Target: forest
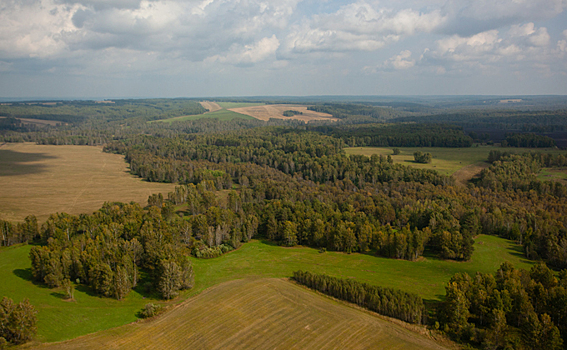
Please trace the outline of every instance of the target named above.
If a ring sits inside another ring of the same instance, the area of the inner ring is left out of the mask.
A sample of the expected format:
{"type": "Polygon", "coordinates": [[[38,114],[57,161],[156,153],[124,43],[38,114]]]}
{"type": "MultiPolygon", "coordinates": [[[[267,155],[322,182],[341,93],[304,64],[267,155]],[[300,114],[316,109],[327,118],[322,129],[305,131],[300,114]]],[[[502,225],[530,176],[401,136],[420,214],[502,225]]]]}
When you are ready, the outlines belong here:
{"type": "MultiPolygon", "coordinates": [[[[204,119],[166,124],[149,122],[177,115],[200,114],[205,111],[193,100],[124,100],[109,104],[62,102],[52,106],[20,104],[0,108],[0,137],[2,142],[32,141],[41,144],[104,145],[105,152],[123,155],[133,174],[148,181],[176,183],[176,190],[166,195],[151,195],[146,207],[133,203],[107,203],[95,213],[76,216],[63,213],[52,214],[44,224],[31,215],[19,224],[0,220],[1,246],[33,242],[30,258],[34,280],[51,288],[64,288],[71,299],[74,285],[81,284],[93,289],[98,295],[120,300],[138,287],[167,300],[192,287],[195,276],[188,255],[208,260],[225,254],[258,237],[285,247],[308,246],[318,250],[368,254],[412,261],[423,257],[467,262],[475,251],[474,237],[482,233],[513,240],[521,246],[524,257],[541,263],[528,272],[504,264],[494,275],[457,274],[447,283],[445,304],[427,308],[417,295],[324,275],[296,271],[292,279],[311,288],[377,312],[412,323],[430,325],[457,340],[488,348],[562,348],[567,342],[566,316],[557,310],[565,310],[567,254],[567,187],[560,181],[541,181],[536,177],[542,168],[563,169],[567,164],[566,155],[541,152],[509,153],[507,148],[490,152],[487,168],[465,186],[431,169],[422,169],[394,163],[389,156],[346,155],[344,148],[358,146],[403,147],[473,147],[475,139],[465,132],[471,125],[532,130],[532,124],[557,131],[567,124],[564,112],[473,111],[438,114],[416,116],[407,109],[413,106],[402,103],[400,109],[348,103],[318,103],[309,109],[329,113],[341,120],[335,124],[309,123],[282,120],[262,121],[204,119]],[[20,123],[17,118],[41,118],[68,124],[39,127],[20,123]]],[[[511,133],[504,147],[554,147],[554,140],[532,133],[511,133]]],[[[415,152],[416,163],[432,162],[430,152],[415,152]]]]}

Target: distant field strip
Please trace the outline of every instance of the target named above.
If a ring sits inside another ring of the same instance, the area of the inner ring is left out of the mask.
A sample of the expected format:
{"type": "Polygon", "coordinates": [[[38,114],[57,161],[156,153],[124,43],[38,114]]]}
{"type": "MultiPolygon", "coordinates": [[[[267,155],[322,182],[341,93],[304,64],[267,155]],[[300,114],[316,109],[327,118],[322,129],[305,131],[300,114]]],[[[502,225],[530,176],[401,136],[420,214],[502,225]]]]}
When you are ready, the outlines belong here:
{"type": "Polygon", "coordinates": [[[0,219],[14,221],[21,221],[28,215],[36,215],[41,223],[52,213],[63,212],[71,214],[91,213],[99,209],[106,201],[137,202],[145,205],[149,195],[160,192],[166,194],[175,189],[173,184],[152,183],[144,181],[128,173],[128,166],[121,155],[103,153],[100,147],[84,146],[62,146],[40,145],[29,143],[17,143],[0,146],[0,180],[3,184],[0,188],[0,219]]]}
{"type": "Polygon", "coordinates": [[[552,149],[505,148],[490,146],[478,146],[480,147],[456,148],[430,147],[398,147],[401,151],[399,155],[393,155],[393,147],[353,147],[345,148],[345,152],[350,155],[353,154],[370,156],[374,154],[382,155],[386,158],[389,154],[395,163],[399,163],[417,168],[435,170],[444,175],[452,175],[458,171],[463,171],[454,175],[458,180],[469,179],[476,175],[487,166],[486,161],[491,150],[497,150],[503,152],[515,153],[536,152],[558,154],[567,154],[567,151],[552,149]],[[428,164],[421,164],[414,162],[414,157],[413,155],[415,151],[427,152],[431,153],[433,157],[432,162],[428,164]]]}
{"type": "Polygon", "coordinates": [[[66,342],[40,346],[39,349],[107,349],[111,348],[130,349],[445,349],[434,341],[363,311],[352,308],[287,281],[279,279],[240,279],[220,284],[205,291],[157,319],[124,326],[119,328],[90,335],[66,342]]]}
{"type": "Polygon", "coordinates": [[[218,103],[210,101],[201,101],[200,103],[203,107],[204,108],[208,110],[208,112],[214,112],[218,110],[221,110],[222,108],[218,103]]]}
{"type": "Polygon", "coordinates": [[[154,121],[151,122],[162,122],[171,123],[177,121],[184,121],[201,119],[206,118],[215,118],[221,120],[230,120],[239,118],[242,119],[255,119],[248,115],[243,114],[224,109],[221,108],[212,112],[207,112],[203,114],[194,115],[182,116],[166,119],[154,121]]]}
{"type": "Polygon", "coordinates": [[[266,121],[273,118],[276,119],[294,119],[308,122],[312,120],[328,120],[337,121],[330,114],[317,112],[308,110],[306,105],[295,105],[282,104],[278,105],[266,105],[231,108],[228,110],[235,112],[248,115],[258,119],[266,121]],[[304,113],[288,117],[284,116],[283,112],[287,110],[294,110],[304,113]]]}

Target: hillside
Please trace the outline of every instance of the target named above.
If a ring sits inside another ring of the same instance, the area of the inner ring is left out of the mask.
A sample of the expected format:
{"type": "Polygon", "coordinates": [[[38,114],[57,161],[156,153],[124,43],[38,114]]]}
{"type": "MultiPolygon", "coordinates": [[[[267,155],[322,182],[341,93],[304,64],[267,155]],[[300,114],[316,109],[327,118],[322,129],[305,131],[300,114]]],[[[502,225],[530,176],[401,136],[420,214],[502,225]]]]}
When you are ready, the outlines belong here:
{"type": "Polygon", "coordinates": [[[281,279],[252,279],[248,278],[226,282],[208,289],[196,297],[189,300],[156,319],[137,323],[85,336],[65,342],[35,346],[39,349],[156,349],[328,349],[332,348],[351,349],[444,349],[440,345],[420,335],[365,312],[347,306],[281,279]]]}

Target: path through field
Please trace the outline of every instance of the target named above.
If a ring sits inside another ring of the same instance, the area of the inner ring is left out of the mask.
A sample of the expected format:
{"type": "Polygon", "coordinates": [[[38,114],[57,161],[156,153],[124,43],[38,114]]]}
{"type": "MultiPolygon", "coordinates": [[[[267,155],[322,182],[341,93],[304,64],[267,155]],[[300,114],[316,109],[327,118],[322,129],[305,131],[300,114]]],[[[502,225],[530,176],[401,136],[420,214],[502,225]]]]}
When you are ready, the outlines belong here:
{"type": "Polygon", "coordinates": [[[39,349],[239,349],[445,349],[440,345],[424,336],[406,329],[361,310],[355,309],[282,279],[259,279],[249,278],[227,282],[208,289],[196,297],[189,300],[156,319],[144,321],[89,335],[65,342],[42,345],[39,349]]]}

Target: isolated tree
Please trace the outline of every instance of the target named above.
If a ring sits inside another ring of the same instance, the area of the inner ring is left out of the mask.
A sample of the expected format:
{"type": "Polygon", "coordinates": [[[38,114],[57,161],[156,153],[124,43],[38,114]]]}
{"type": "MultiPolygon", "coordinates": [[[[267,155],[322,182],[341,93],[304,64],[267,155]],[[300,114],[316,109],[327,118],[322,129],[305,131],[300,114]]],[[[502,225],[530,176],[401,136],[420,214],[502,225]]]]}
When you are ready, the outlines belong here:
{"type": "Polygon", "coordinates": [[[21,344],[31,339],[35,334],[37,330],[36,324],[37,320],[36,316],[37,312],[28,299],[24,299],[21,303],[15,304],[11,299],[4,297],[0,303],[0,337],[13,344],[21,344]]]}

